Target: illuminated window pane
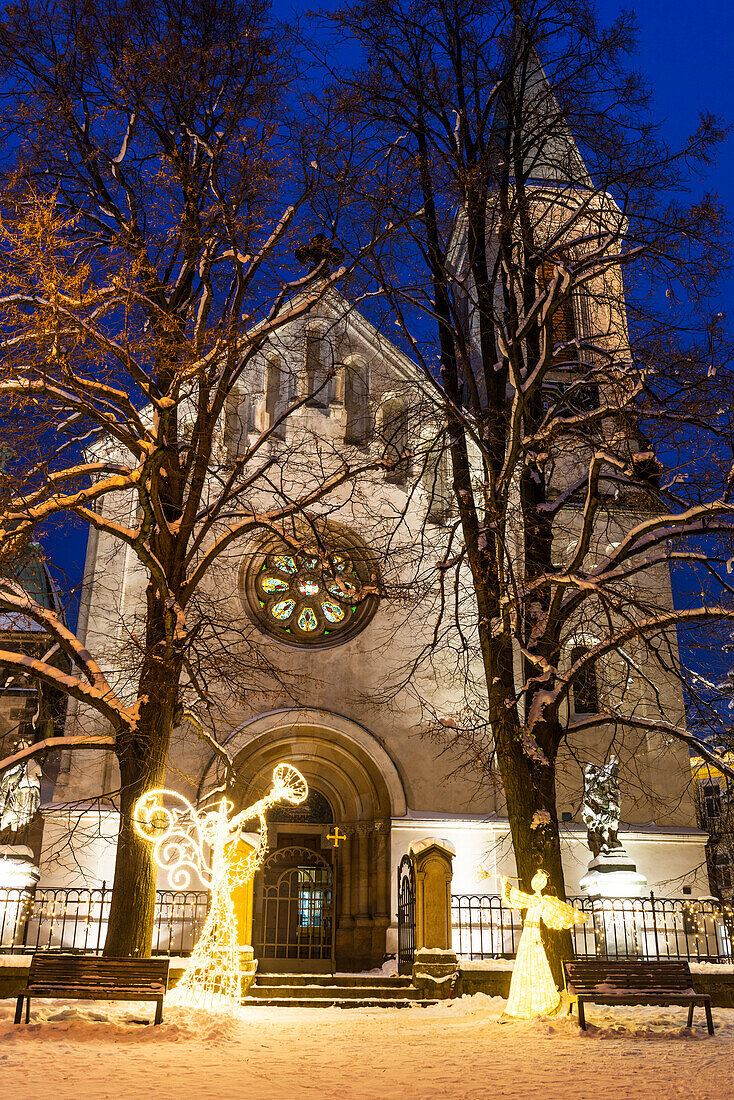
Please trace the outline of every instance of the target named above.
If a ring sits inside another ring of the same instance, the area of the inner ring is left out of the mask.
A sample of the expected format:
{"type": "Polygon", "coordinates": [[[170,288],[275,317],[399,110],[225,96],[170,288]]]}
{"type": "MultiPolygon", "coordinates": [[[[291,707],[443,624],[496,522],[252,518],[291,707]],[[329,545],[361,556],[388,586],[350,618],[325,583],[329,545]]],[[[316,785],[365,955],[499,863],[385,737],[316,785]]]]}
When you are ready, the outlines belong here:
{"type": "Polygon", "coordinates": [[[273,562],[276,568],[284,572],[291,574],[296,573],[297,568],[295,560],[292,556],[286,555],[278,555],[273,558],[273,562]]]}
{"type": "Polygon", "coordinates": [[[334,623],[341,622],[344,618],[345,613],[344,610],[332,601],[324,600],[321,605],[324,614],[329,622],[334,623]]]}
{"type": "Polygon", "coordinates": [[[265,577],[262,582],[262,588],[266,593],[283,592],[288,590],[289,584],[287,580],[275,577],[265,577]]]}
{"type": "Polygon", "coordinates": [[[300,629],[308,632],[316,630],[318,626],[318,621],[314,611],[310,606],[305,606],[298,617],[297,624],[300,629]]]}
{"type": "Polygon", "coordinates": [[[275,604],[271,613],[277,620],[284,621],[290,617],[295,607],[295,601],[289,599],[275,604]]]}

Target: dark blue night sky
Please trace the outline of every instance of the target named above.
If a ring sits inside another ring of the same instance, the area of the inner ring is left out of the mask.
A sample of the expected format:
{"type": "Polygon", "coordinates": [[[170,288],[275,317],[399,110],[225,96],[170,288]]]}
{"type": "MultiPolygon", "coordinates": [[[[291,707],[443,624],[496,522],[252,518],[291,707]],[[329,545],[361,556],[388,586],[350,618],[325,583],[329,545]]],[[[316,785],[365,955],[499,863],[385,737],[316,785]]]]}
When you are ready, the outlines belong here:
{"type": "MultiPolygon", "coordinates": [[[[694,4],[677,0],[639,0],[633,7],[640,27],[639,51],[633,63],[648,79],[655,97],[655,115],[664,121],[665,135],[674,147],[696,129],[700,111],[710,110],[729,123],[734,121],[734,7],[731,0],[698,0],[694,4]]],[[[45,541],[49,555],[60,567],[60,585],[67,591],[76,587],[83,568],[86,533],[80,528],[47,533],[45,541]]],[[[717,191],[730,212],[734,210],[734,133],[722,148],[718,164],[698,184],[700,190],[711,189],[717,191]]],[[[732,275],[722,289],[722,303],[731,323],[734,318],[734,279],[732,275]]],[[[274,6],[277,17],[287,19],[289,11],[304,11],[292,3],[277,1],[274,6]]],[[[602,20],[611,20],[619,9],[617,3],[603,2],[598,5],[602,20]]],[[[70,618],[75,618],[75,607],[71,604],[70,618]]]]}
{"type": "MultiPolygon", "coordinates": [[[[655,97],[658,117],[665,120],[665,133],[672,144],[680,143],[695,127],[701,110],[710,110],[730,124],[734,122],[734,7],[730,0],[699,0],[695,3],[684,3],[680,0],[639,0],[630,8],[636,13],[640,29],[639,53],[636,58],[637,67],[648,79],[655,97]]],[[[702,184],[717,190],[731,214],[734,209],[734,132],[721,149],[719,161],[702,184]]],[[[730,321],[734,316],[734,278],[730,278],[725,289],[730,321]]],[[[617,8],[615,4],[603,3],[598,7],[602,14],[615,12],[617,8]]]]}

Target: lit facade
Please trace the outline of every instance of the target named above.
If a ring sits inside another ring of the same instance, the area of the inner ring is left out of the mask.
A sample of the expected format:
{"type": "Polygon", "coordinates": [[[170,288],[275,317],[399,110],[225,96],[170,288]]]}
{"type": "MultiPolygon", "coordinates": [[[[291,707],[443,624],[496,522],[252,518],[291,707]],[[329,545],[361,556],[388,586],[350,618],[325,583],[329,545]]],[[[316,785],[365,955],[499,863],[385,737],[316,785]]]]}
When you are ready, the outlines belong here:
{"type": "MultiPolygon", "coordinates": [[[[384,453],[386,437],[393,442],[396,463],[343,488],[311,517],[314,540],[327,548],[317,562],[302,530],[302,549],[294,553],[268,538],[234,546],[210,576],[208,613],[216,645],[209,677],[217,734],[236,763],[235,813],[262,797],[277,762],[289,761],[303,773],[311,793],[302,807],[273,815],[269,854],[255,879],[251,944],[263,970],[371,969],[396,948],[396,868],[412,842],[439,835],[455,846],[453,892],[476,893],[475,869],[480,863],[490,874],[482,889],[499,892],[501,876],[515,873],[501,786],[456,769],[460,757],[443,741],[424,736],[428,728],[461,712],[466,703],[463,670],[451,645],[438,642],[425,659],[439,605],[434,566],[444,549],[452,517],[445,466],[431,457],[435,412],[409,361],[341,298],[334,295],[318,314],[281,332],[278,346],[266,349],[233,399],[221,432],[217,476],[293,399],[306,399],[268,444],[294,489],[301,469],[320,462],[328,472],[345,452],[366,462],[384,453]],[[277,924],[284,905],[293,915],[288,927],[277,924]],[[255,646],[265,659],[255,666],[250,658],[255,646]],[[352,603],[353,585],[367,594],[352,603]]],[[[707,893],[705,835],[698,829],[686,747],[630,732],[622,738],[601,722],[576,748],[579,760],[603,760],[613,744],[621,763],[622,815],[620,838],[652,890],[670,896],[707,893]]],[[[65,756],[46,809],[41,886],[111,883],[114,864],[116,767],[112,756],[96,751],[65,756]]],[[[87,557],[80,628],[121,687],[132,669],[130,638],[138,629],[144,607],[145,578],[121,549],[94,534],[87,557]]],[[[221,779],[220,760],[190,726],[173,734],[166,783],[197,806],[221,779]]],[[[583,775],[571,758],[560,761],[558,803],[568,893],[575,894],[590,857],[581,816],[583,775]]],[[[684,714],[683,700],[675,680],[662,685],[627,676],[624,687],[653,709],[662,690],[671,713],[684,714]]],[[[612,661],[576,700],[577,709],[612,700],[620,680],[612,661]]],[[[99,726],[99,719],[72,707],[67,732],[99,726]]],[[[659,601],[672,601],[668,575],[645,579],[659,601]]],[[[470,630],[473,604],[466,593],[460,609],[470,630]]],[[[632,518],[621,508],[616,521],[622,531],[632,518]]]]}

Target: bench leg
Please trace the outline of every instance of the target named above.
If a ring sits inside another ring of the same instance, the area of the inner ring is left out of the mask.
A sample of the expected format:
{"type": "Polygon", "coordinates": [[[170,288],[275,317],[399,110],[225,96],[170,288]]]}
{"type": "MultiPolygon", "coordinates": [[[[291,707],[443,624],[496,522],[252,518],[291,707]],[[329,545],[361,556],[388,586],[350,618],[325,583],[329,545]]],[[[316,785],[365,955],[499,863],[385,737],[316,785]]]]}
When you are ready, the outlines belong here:
{"type": "Polygon", "coordinates": [[[708,1032],[710,1035],[714,1035],[714,1026],[713,1021],[710,1001],[706,1001],[704,1007],[705,1007],[706,1017],[708,1032]]]}
{"type": "Polygon", "coordinates": [[[580,1028],[586,1031],[587,1027],[585,1017],[585,1011],[583,1002],[579,999],[577,1003],[579,1024],[580,1028]]]}
{"type": "Polygon", "coordinates": [[[688,1028],[691,1028],[693,1023],[694,1006],[693,1002],[689,1007],[687,1025],[688,1028]]]}
{"type": "Polygon", "coordinates": [[[156,1007],[154,1021],[154,1025],[158,1025],[162,1022],[163,1008],[163,999],[161,996],[156,1003],[156,1007]]]}
{"type": "Polygon", "coordinates": [[[24,999],[22,994],[18,996],[17,1001],[14,1022],[16,1025],[22,1022],[22,1018],[23,1001],[24,999]]]}

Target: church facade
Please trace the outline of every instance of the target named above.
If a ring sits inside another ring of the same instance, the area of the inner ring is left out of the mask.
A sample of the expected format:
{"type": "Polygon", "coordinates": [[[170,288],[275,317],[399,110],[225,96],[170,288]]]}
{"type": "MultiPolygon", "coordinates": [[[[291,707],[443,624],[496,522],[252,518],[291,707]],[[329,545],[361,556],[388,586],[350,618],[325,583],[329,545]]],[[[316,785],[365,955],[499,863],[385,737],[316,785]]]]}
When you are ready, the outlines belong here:
{"type": "MultiPolygon", "coordinates": [[[[453,893],[496,892],[501,874],[513,875],[514,864],[501,788],[466,768],[449,739],[453,718],[467,706],[463,659],[436,628],[439,600],[435,563],[444,550],[452,514],[441,457],[431,458],[432,404],[409,360],[342,299],[333,295],[317,314],[281,332],[278,346],[265,350],[231,401],[218,450],[222,469],[295,398],[304,402],[280,424],[269,443],[282,492],[299,481],[299,464],[325,466],[350,447],[368,466],[390,437],[397,460],[387,468],[374,467],[296,524],[299,551],[269,535],[236,546],[211,576],[207,614],[216,644],[207,678],[212,728],[233,762],[235,812],[262,796],[279,761],[291,762],[306,777],[311,794],[302,806],[272,813],[269,855],[254,884],[252,936],[255,955],[263,969],[328,969],[333,951],[338,970],[376,967],[396,948],[397,868],[412,842],[438,836],[455,847],[453,893]],[[490,877],[476,885],[480,865],[490,877]]],[[[580,748],[587,761],[604,762],[612,744],[620,757],[621,841],[651,890],[664,896],[707,894],[705,834],[697,827],[687,750],[633,735],[621,741],[601,722],[580,748]]],[[[45,808],[40,886],[97,885],[112,880],[115,853],[117,776],[111,755],[89,751],[66,755],[45,808]]],[[[93,536],[87,554],[80,627],[92,652],[101,653],[122,691],[146,581],[119,547],[93,536]]],[[[221,756],[185,721],[172,740],[166,784],[200,807],[222,780],[221,756]]],[[[569,759],[559,771],[558,801],[568,894],[577,894],[590,858],[582,815],[583,766],[569,759]]],[[[676,683],[659,685],[640,675],[634,687],[642,705],[656,706],[662,688],[671,711],[684,713],[676,683]]],[[[607,689],[603,668],[570,705],[589,714],[607,689]]],[[[656,576],[657,599],[672,600],[668,576],[656,576]]],[[[67,732],[90,719],[71,710],[67,732]]],[[[460,613],[471,623],[471,597],[464,596],[460,613]]]]}

